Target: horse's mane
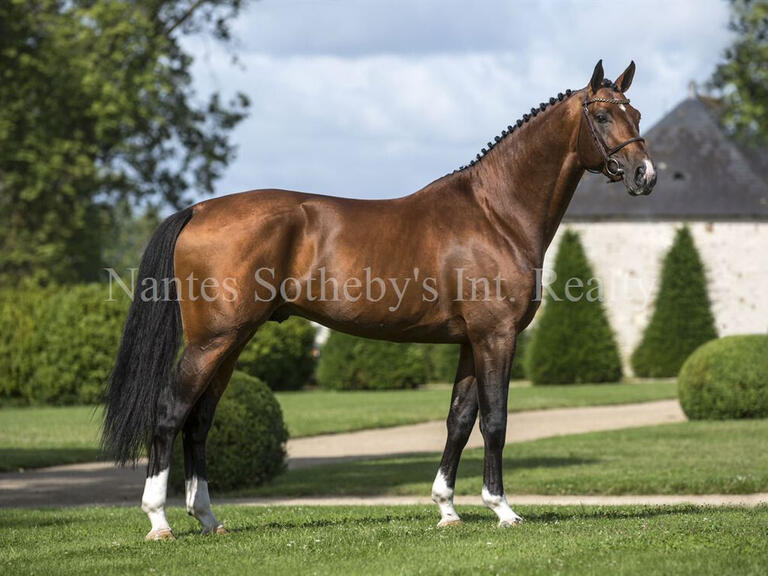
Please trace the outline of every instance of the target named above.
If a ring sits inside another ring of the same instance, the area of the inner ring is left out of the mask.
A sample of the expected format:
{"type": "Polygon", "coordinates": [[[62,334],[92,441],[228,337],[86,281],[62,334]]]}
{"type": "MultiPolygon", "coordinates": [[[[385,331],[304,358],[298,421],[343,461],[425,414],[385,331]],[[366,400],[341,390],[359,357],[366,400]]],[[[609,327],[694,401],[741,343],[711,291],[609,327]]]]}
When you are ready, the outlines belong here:
{"type": "MultiPolygon", "coordinates": [[[[531,108],[530,113],[525,114],[513,124],[508,125],[506,129],[502,131],[500,135],[495,136],[493,140],[488,142],[486,146],[482,148],[480,153],[466,165],[462,165],[450,174],[454,174],[465,170],[480,162],[492,149],[506,138],[510,136],[533,118],[546,111],[550,106],[568,99],[574,94],[581,91],[568,89],[564,92],[559,92],[556,97],[551,97],[548,102],[541,102],[538,107],[531,108]]],[[[618,87],[615,82],[605,78],[602,83],[602,87],[608,87],[618,91],[618,87]]]]}

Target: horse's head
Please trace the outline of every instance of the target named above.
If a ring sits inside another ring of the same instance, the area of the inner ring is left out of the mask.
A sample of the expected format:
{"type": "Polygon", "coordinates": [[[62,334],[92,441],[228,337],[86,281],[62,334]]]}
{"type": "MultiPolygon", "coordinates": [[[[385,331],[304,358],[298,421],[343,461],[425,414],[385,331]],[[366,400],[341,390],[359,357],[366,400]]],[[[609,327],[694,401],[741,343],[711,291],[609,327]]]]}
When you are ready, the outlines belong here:
{"type": "Polygon", "coordinates": [[[655,167],[648,153],[644,139],[639,136],[640,113],[629,102],[625,95],[631,84],[635,71],[634,61],[614,82],[605,79],[601,59],[597,64],[580,104],[582,112],[578,140],[578,153],[582,164],[588,171],[604,173],[613,183],[623,180],[629,194],[634,196],[650,194],[656,182],[655,167]]]}

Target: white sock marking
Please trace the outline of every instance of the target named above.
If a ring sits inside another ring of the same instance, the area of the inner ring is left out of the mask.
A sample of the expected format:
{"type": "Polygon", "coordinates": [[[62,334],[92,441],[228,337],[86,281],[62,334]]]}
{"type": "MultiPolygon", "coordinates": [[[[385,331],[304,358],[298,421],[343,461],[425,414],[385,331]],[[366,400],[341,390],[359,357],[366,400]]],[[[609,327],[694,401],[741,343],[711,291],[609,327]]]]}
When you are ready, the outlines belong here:
{"type": "Polygon", "coordinates": [[[156,475],[147,477],[144,491],[142,499],[142,509],[148,516],[152,526],[152,531],[163,530],[171,530],[166,517],[164,507],[165,506],[167,491],[167,485],[169,468],[162,470],[156,475]]]}
{"type": "Polygon", "coordinates": [[[186,509],[188,513],[193,516],[200,522],[203,527],[203,532],[206,533],[214,530],[220,525],[213,514],[211,508],[207,482],[205,479],[201,479],[194,475],[193,477],[185,482],[186,500],[186,509]]]}
{"type": "Polygon", "coordinates": [[[439,507],[441,515],[441,523],[459,521],[461,517],[456,513],[453,502],[454,490],[448,486],[446,480],[441,471],[438,471],[432,487],[432,499],[439,507]]]}
{"type": "Polygon", "coordinates": [[[485,505],[496,513],[499,519],[499,526],[519,523],[523,521],[523,519],[513,511],[512,511],[507,502],[504,494],[498,495],[492,495],[485,486],[482,489],[482,499],[485,505]]]}

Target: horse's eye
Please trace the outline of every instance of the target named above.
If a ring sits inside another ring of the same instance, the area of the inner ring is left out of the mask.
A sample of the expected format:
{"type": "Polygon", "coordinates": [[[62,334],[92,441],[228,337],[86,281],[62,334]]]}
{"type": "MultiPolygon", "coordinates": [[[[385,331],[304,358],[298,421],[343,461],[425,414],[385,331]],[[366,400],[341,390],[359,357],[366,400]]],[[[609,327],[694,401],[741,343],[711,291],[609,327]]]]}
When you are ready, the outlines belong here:
{"type": "Polygon", "coordinates": [[[603,124],[603,123],[607,123],[609,119],[606,113],[598,112],[595,116],[597,122],[603,124]]]}

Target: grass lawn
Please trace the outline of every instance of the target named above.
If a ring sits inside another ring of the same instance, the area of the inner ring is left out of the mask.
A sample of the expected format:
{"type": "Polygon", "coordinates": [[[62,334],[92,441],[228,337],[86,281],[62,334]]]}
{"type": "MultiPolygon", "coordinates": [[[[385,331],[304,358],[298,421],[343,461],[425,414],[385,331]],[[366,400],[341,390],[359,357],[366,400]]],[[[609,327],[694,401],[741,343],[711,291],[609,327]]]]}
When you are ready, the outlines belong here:
{"type": "MultiPolygon", "coordinates": [[[[449,386],[433,386],[416,390],[355,392],[336,392],[319,390],[277,393],[291,437],[296,437],[406,424],[445,418],[449,406],[451,390],[449,386]]],[[[101,419],[100,411],[91,407],[0,408],[0,471],[95,460],[98,456],[98,429],[101,419]]],[[[593,385],[536,387],[512,383],[509,407],[513,411],[566,407],[641,402],[676,397],[676,382],[672,380],[655,380],[630,383],[593,385]]]]}
{"type": "Polygon", "coordinates": [[[96,460],[99,454],[99,425],[101,418],[101,410],[92,406],[63,407],[0,408],[0,471],[15,470],[19,468],[36,467],[96,460]]]}
{"type": "MultiPolygon", "coordinates": [[[[509,445],[505,450],[505,488],[509,494],[659,494],[750,493],[768,491],[768,453],[765,448],[768,431],[768,420],[749,421],[689,422],[623,430],[556,437],[509,445]]],[[[343,463],[290,471],[277,478],[273,483],[255,490],[243,491],[239,495],[322,495],[399,494],[428,495],[439,461],[438,453],[343,463]]],[[[458,494],[479,494],[482,486],[482,449],[465,450],[459,470],[456,489],[458,494]]]]}
{"type": "Polygon", "coordinates": [[[244,574],[477,574],[715,574],[762,575],[768,571],[768,508],[746,509],[729,508],[657,507],[598,508],[594,507],[524,507],[518,510],[528,521],[510,530],[497,529],[489,511],[474,508],[465,512],[463,526],[447,529],[436,529],[437,511],[425,506],[363,508],[359,507],[250,508],[218,507],[219,516],[232,532],[223,537],[198,536],[194,523],[178,508],[171,510],[170,519],[178,538],[175,542],[143,542],[148,521],[138,508],[106,508],[43,510],[0,510],[0,570],[7,574],[123,574],[130,573],[239,575],[244,574]]]}

